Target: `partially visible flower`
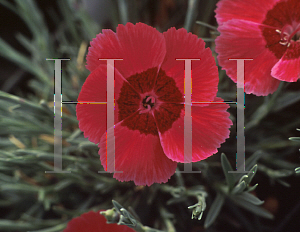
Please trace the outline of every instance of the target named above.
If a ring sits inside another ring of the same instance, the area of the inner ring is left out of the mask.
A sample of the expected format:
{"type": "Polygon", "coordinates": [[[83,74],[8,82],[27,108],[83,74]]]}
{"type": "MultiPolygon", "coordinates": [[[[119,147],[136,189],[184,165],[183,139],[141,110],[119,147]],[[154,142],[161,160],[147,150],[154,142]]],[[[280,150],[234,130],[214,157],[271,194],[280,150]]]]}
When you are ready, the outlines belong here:
{"type": "Polygon", "coordinates": [[[96,212],[92,211],[85,213],[78,217],[72,219],[64,230],[63,232],[135,232],[134,230],[124,225],[112,224],[107,224],[106,222],[106,218],[102,215],[100,213],[101,211],[96,212]]]}
{"type": "MultiPolygon", "coordinates": [[[[192,102],[222,102],[222,99],[216,97],[218,82],[218,71],[213,57],[209,48],[205,48],[204,41],[183,29],[177,30],[173,27],[164,33],[159,33],[156,29],[141,23],[134,25],[130,23],[123,25],[118,25],[116,34],[110,30],[103,30],[91,43],[87,57],[87,67],[91,72],[83,86],[77,101],[85,101],[106,102],[106,61],[98,60],[103,58],[110,59],[120,58],[124,60],[115,62],[115,112],[114,116],[115,154],[115,170],[124,173],[114,173],[114,177],[121,181],[128,181],[132,180],[138,185],[148,185],[165,182],[174,174],[178,162],[184,162],[184,62],[175,59],[202,59],[192,62],[192,102]]],[[[222,103],[204,104],[192,103],[192,148],[193,152],[192,157],[193,162],[202,160],[217,152],[217,148],[229,137],[229,128],[232,123],[229,119],[228,105],[222,103]]],[[[99,145],[100,161],[107,171],[107,156],[111,155],[106,149],[106,119],[106,104],[78,104],[76,110],[80,128],[89,140],[99,145]]]]}
{"type": "Polygon", "coordinates": [[[232,58],[252,58],[254,61],[245,61],[245,92],[249,94],[252,93],[259,96],[264,96],[274,92],[278,87],[280,81],[296,82],[300,77],[300,0],[221,0],[217,5],[216,14],[216,18],[219,25],[220,36],[216,40],[216,50],[219,63],[233,81],[237,83],[237,71],[236,62],[227,59],[232,58]]]}

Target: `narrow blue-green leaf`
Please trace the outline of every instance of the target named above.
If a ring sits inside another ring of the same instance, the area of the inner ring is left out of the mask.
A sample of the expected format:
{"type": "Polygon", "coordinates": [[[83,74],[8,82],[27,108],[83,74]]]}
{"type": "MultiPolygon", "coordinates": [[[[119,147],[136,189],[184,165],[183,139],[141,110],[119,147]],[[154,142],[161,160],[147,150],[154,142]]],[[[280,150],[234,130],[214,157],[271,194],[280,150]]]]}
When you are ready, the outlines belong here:
{"type": "Polygon", "coordinates": [[[256,152],[255,152],[246,160],[245,165],[246,171],[253,167],[264,153],[260,150],[256,152]]]}
{"type": "Polygon", "coordinates": [[[6,101],[9,101],[16,104],[23,104],[27,106],[28,107],[38,108],[39,110],[42,109],[38,104],[32,102],[27,100],[11,94],[1,91],[0,92],[0,99],[2,99],[6,101]]]}
{"type": "MultiPolygon", "coordinates": [[[[247,171],[251,169],[256,163],[257,165],[257,162],[264,153],[263,151],[259,150],[255,152],[246,160],[245,165],[245,170],[247,171]]],[[[241,174],[237,173],[239,174],[234,175],[235,181],[239,180],[244,174],[240,173],[241,174]]]]}
{"type": "Polygon", "coordinates": [[[31,222],[17,222],[14,220],[10,220],[0,219],[0,227],[2,230],[2,231],[6,230],[13,231],[18,231],[23,230],[21,231],[28,230],[32,230],[40,228],[40,226],[33,225],[31,222]]]}
{"type": "MultiPolygon", "coordinates": [[[[55,226],[62,222],[62,220],[54,220],[56,219],[50,220],[42,220],[40,219],[35,222],[28,222],[12,220],[0,219],[0,225],[1,231],[25,231],[32,232],[33,230],[37,230],[41,229],[45,227],[50,227],[55,226]]],[[[47,230],[43,231],[46,232],[47,230]]]]}
{"type": "Polygon", "coordinates": [[[269,174],[270,177],[275,178],[287,177],[293,175],[294,171],[293,173],[293,170],[281,169],[283,170],[274,170],[270,169],[269,174]]]}
{"type": "Polygon", "coordinates": [[[199,0],[189,0],[188,3],[188,7],[184,24],[184,28],[189,32],[191,31],[192,27],[193,24],[197,15],[198,3],[199,5],[199,0]]]}
{"type": "Polygon", "coordinates": [[[290,187],[291,185],[288,183],[280,179],[277,179],[275,180],[281,184],[286,187],[290,187]]]}
{"type": "Polygon", "coordinates": [[[257,164],[253,166],[247,175],[249,177],[245,180],[247,185],[249,185],[251,182],[257,171],[257,164]]]}
{"type": "Polygon", "coordinates": [[[196,24],[206,27],[207,27],[213,30],[217,31],[218,30],[217,27],[211,25],[202,21],[196,21],[196,24]]]}
{"type": "Polygon", "coordinates": [[[240,199],[251,203],[255,205],[260,205],[264,203],[264,201],[262,201],[258,198],[252,194],[248,193],[249,192],[245,192],[243,193],[242,193],[236,196],[236,199],[240,199]]]}
{"type": "Polygon", "coordinates": [[[243,175],[239,181],[240,184],[242,181],[245,181],[247,186],[250,184],[253,178],[256,173],[257,169],[257,165],[254,165],[250,171],[249,171],[247,175],[243,175]]]}
{"type": "Polygon", "coordinates": [[[114,200],[112,200],[112,202],[114,206],[115,209],[121,214],[123,213],[120,211],[123,207],[124,209],[124,207],[114,200]]]}
{"type": "Polygon", "coordinates": [[[276,103],[272,109],[272,111],[276,112],[281,110],[299,101],[300,101],[300,96],[299,92],[287,92],[277,99],[277,105],[276,103]]]}
{"type": "Polygon", "coordinates": [[[180,203],[188,200],[188,198],[184,196],[183,197],[177,198],[172,198],[165,203],[168,205],[170,205],[180,203]]]}
{"type": "Polygon", "coordinates": [[[221,162],[223,170],[226,180],[228,187],[229,185],[229,190],[230,190],[234,187],[235,181],[234,174],[232,173],[228,173],[229,171],[233,171],[233,170],[225,154],[223,152],[221,155],[221,162]]]}
{"type": "Polygon", "coordinates": [[[296,141],[300,141],[300,137],[290,137],[289,140],[296,141]]]}
{"type": "Polygon", "coordinates": [[[128,21],[129,23],[129,8],[128,1],[124,0],[118,0],[118,7],[121,23],[125,25],[128,21]]]}
{"type": "Polygon", "coordinates": [[[68,222],[64,222],[64,223],[59,224],[55,226],[39,230],[29,231],[27,232],[59,232],[66,228],[68,222]]]}
{"type": "Polygon", "coordinates": [[[7,42],[0,38],[0,55],[10,60],[24,69],[30,72],[40,79],[42,81],[47,84],[50,84],[50,81],[44,71],[40,67],[35,64],[29,59],[27,57],[20,53],[8,44],[7,42]]]}
{"type": "Polygon", "coordinates": [[[247,186],[245,181],[242,181],[242,182],[235,186],[231,192],[232,195],[239,194],[243,192],[247,186]]]}
{"type": "Polygon", "coordinates": [[[136,220],[127,210],[123,208],[121,211],[121,214],[125,217],[130,220],[130,221],[133,225],[134,227],[137,223],[136,220]]]}
{"type": "Polygon", "coordinates": [[[236,204],[253,213],[259,216],[269,219],[273,219],[274,217],[271,213],[264,209],[258,206],[253,204],[248,201],[246,201],[243,199],[238,198],[235,196],[230,199],[236,204]]]}
{"type": "Polygon", "coordinates": [[[213,224],[220,212],[225,200],[225,196],[222,194],[218,192],[216,197],[209,210],[206,218],[204,224],[204,228],[208,228],[209,227],[213,224]]]}
{"type": "Polygon", "coordinates": [[[255,190],[258,185],[258,184],[253,185],[255,186],[248,187],[247,192],[250,192],[255,190]]]}
{"type": "Polygon", "coordinates": [[[2,0],[4,1],[0,1],[0,5],[1,4],[6,7],[10,10],[17,14],[18,14],[18,12],[14,5],[8,1],[6,0],[2,0]]]}
{"type": "Polygon", "coordinates": [[[248,177],[248,175],[243,175],[240,179],[238,183],[242,183],[240,182],[245,181],[245,183],[248,177]]]}

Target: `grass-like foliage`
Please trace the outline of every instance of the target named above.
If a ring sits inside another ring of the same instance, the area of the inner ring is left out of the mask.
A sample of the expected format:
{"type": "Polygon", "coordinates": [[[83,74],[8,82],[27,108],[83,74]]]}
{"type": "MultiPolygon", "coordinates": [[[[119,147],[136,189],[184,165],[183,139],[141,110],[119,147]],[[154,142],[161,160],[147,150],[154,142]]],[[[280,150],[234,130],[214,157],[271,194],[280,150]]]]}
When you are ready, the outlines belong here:
{"type": "MultiPolygon", "coordinates": [[[[236,146],[236,107],[232,104],[229,110],[233,124],[230,136],[216,154],[206,160],[193,164],[193,169],[202,173],[190,174],[176,172],[167,184],[155,184],[149,187],[137,186],[130,182],[119,182],[113,178],[111,174],[97,173],[104,170],[99,159],[98,146],[88,141],[78,127],[75,108],[77,104],[62,104],[62,136],[63,152],[62,156],[63,170],[72,173],[44,173],[54,169],[54,111],[53,102],[54,80],[54,61],[46,61],[46,58],[70,58],[71,60],[62,62],[62,101],[76,101],[81,88],[89,73],[85,67],[86,62],[85,58],[89,43],[104,26],[96,24],[90,17],[84,8],[81,1],[69,0],[56,1],[56,11],[49,9],[52,16],[50,20],[55,29],[50,30],[44,14],[34,0],[2,0],[0,6],[18,15],[27,26],[31,34],[30,38],[19,33],[14,35],[27,51],[29,55],[23,53],[14,48],[9,42],[0,37],[0,55],[16,65],[31,76],[28,86],[32,92],[26,93],[18,91],[14,95],[0,90],[0,231],[31,231],[50,232],[63,231],[69,220],[91,210],[112,210],[117,215],[109,222],[127,225],[138,231],[166,231],[170,232],[209,231],[296,231],[287,226],[299,216],[299,178],[300,154],[299,133],[295,130],[300,124],[299,110],[300,104],[299,83],[282,83],[275,93],[266,97],[246,95],[245,120],[246,156],[246,174],[227,173],[235,170],[236,146]]],[[[181,1],[177,0],[163,1],[132,1],[120,0],[112,2],[112,9],[109,23],[114,31],[118,23],[143,21],[163,31],[172,26],[183,27],[203,38],[214,53],[214,40],[218,34],[213,12],[217,1],[181,1]]],[[[227,101],[236,101],[236,86],[219,67],[220,78],[218,95],[227,101]]],[[[183,165],[179,164],[177,170],[183,170],[183,165]]]]}

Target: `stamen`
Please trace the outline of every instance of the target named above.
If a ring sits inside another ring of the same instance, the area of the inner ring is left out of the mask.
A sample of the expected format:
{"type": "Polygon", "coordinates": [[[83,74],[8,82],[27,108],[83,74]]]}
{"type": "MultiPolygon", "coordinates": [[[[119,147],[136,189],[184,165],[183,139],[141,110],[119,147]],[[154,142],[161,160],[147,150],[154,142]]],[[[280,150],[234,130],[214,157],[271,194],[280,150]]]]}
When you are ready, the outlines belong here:
{"type": "Polygon", "coordinates": [[[284,46],[290,47],[291,43],[291,41],[297,41],[298,43],[300,36],[299,38],[298,34],[300,31],[300,25],[297,26],[295,30],[291,25],[286,25],[282,28],[281,32],[279,29],[274,30],[278,33],[280,33],[281,37],[281,39],[279,43],[280,44],[284,46]]]}
{"type": "Polygon", "coordinates": [[[288,41],[281,41],[278,43],[284,46],[288,44],[288,41]]]}

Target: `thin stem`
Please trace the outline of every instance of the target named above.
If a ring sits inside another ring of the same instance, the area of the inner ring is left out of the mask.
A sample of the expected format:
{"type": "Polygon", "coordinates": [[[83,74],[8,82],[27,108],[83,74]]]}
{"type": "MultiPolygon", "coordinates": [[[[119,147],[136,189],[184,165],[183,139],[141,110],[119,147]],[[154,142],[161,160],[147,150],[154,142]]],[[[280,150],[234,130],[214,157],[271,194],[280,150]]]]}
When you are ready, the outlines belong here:
{"type": "Polygon", "coordinates": [[[186,16],[185,20],[184,27],[188,32],[190,32],[192,28],[192,25],[197,15],[198,9],[199,0],[189,0],[188,3],[188,7],[186,16]]]}
{"type": "Polygon", "coordinates": [[[207,23],[200,21],[196,21],[196,24],[198,24],[209,28],[213,30],[217,31],[217,27],[211,25],[207,23]]]}

